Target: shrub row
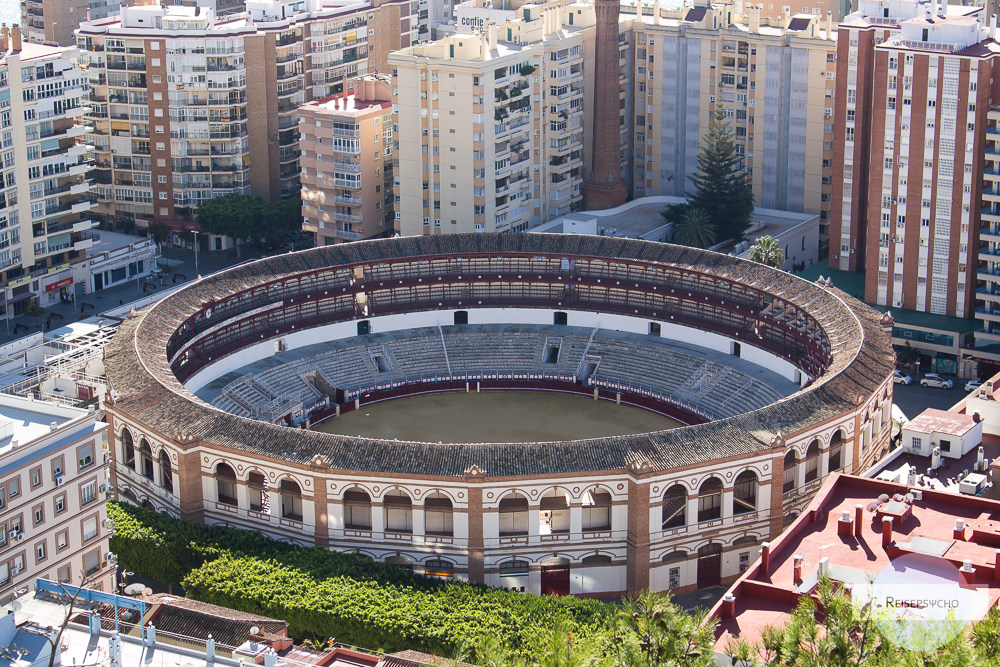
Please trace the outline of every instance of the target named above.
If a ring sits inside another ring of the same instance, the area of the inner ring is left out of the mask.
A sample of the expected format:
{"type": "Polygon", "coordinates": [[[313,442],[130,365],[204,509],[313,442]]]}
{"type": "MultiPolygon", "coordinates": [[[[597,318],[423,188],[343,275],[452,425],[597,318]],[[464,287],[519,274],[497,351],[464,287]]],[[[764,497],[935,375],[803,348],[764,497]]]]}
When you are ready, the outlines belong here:
{"type": "Polygon", "coordinates": [[[548,638],[554,626],[561,623],[581,636],[602,636],[613,625],[616,609],[599,601],[530,595],[473,584],[437,580],[351,554],[314,547],[302,547],[275,541],[259,533],[225,527],[209,527],[128,506],[109,504],[108,514],[117,524],[111,547],[127,569],[169,584],[182,584],[189,597],[223,606],[288,620],[290,632],[297,637],[335,638],[339,641],[389,651],[409,648],[443,654],[478,644],[487,633],[516,651],[530,651],[548,638]]]}

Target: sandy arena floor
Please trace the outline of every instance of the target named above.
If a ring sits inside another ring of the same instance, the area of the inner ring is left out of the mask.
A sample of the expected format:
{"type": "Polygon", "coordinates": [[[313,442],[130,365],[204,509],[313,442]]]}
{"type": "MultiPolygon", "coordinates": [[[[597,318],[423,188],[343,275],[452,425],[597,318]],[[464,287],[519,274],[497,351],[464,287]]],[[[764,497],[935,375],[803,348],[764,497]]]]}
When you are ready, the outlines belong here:
{"type": "Polygon", "coordinates": [[[677,421],[643,409],[580,395],[529,391],[491,391],[479,393],[449,392],[400,398],[369,405],[337,418],[331,418],[316,426],[314,431],[388,439],[439,442],[542,442],[638,433],[673,428],[680,425],[677,421]]]}

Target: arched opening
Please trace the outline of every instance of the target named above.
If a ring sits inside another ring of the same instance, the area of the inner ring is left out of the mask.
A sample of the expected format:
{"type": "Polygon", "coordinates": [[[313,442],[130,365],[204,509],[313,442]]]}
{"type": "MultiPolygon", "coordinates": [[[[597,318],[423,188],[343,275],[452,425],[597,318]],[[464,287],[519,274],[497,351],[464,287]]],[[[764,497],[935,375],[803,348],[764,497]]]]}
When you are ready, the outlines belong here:
{"type": "Polygon", "coordinates": [[[612,556],[601,554],[592,554],[594,555],[585,556],[582,560],[582,565],[611,565],[613,561],[612,556]]]}
{"type": "Polygon", "coordinates": [[[499,563],[499,577],[529,576],[530,563],[526,560],[513,559],[499,563]]]}
{"type": "Polygon", "coordinates": [[[664,493],[662,505],[662,528],[665,530],[686,526],[686,517],[687,493],[684,487],[679,484],[675,484],[664,493]]]}
{"type": "Polygon", "coordinates": [[[449,497],[443,493],[435,491],[427,495],[424,500],[425,533],[431,535],[453,536],[453,506],[449,497]]]}
{"type": "Polygon", "coordinates": [[[568,533],[570,526],[568,498],[565,493],[554,488],[543,495],[540,502],[539,525],[539,534],[544,535],[568,533]]]}
{"type": "Polygon", "coordinates": [[[507,536],[526,535],[528,531],[528,501],[526,497],[517,493],[513,493],[503,498],[499,504],[499,536],[507,536]]]}
{"type": "Polygon", "coordinates": [[[290,479],[282,479],[280,485],[280,489],[282,518],[300,522],[303,520],[302,505],[302,498],[301,489],[298,483],[290,479]]]}
{"type": "Polygon", "coordinates": [[[383,502],[385,517],[385,530],[392,532],[412,532],[412,500],[403,490],[394,489],[386,493],[383,502]]]}
{"type": "Polygon", "coordinates": [[[611,519],[612,499],[610,493],[603,489],[596,488],[588,491],[583,495],[582,520],[582,528],[583,532],[604,531],[611,530],[611,519]]]}
{"type": "Polygon", "coordinates": [[[413,560],[407,557],[398,555],[385,558],[385,563],[403,569],[412,571],[413,567],[413,560]]]}
{"type": "Polygon", "coordinates": [[[789,450],[784,457],[784,463],[783,492],[787,493],[795,489],[796,485],[796,458],[793,450],[789,450]]]}
{"type": "Polygon", "coordinates": [[[133,470],[135,470],[135,452],[133,436],[129,430],[126,427],[122,432],[121,436],[122,450],[122,461],[124,465],[133,470]]]}
{"type": "Polygon", "coordinates": [[[268,485],[265,475],[259,472],[250,472],[248,476],[249,504],[251,511],[263,513],[269,512],[270,508],[268,485]]]}
{"type": "Polygon", "coordinates": [[[425,562],[425,575],[444,578],[454,578],[454,564],[448,561],[441,559],[430,559],[425,562]]]}
{"type": "Polygon", "coordinates": [[[734,484],[733,503],[733,515],[741,515],[757,511],[758,481],[757,475],[753,472],[749,470],[745,470],[737,476],[734,484]]]}
{"type": "Polygon", "coordinates": [[[819,473],[819,445],[817,440],[813,440],[808,447],[806,453],[804,461],[805,471],[804,482],[808,483],[818,479],[819,473]]]}
{"type": "Polygon", "coordinates": [[[357,530],[371,530],[371,498],[367,492],[357,487],[345,491],[343,500],[344,512],[345,528],[357,530]]]}
{"type": "Polygon", "coordinates": [[[235,473],[232,467],[225,463],[219,463],[216,467],[216,476],[217,484],[218,502],[226,505],[237,506],[236,477],[235,473]]]}
{"type": "Polygon", "coordinates": [[[698,506],[698,522],[715,520],[721,518],[723,486],[722,482],[718,478],[712,477],[703,482],[699,489],[698,506]]]}
{"type": "Polygon", "coordinates": [[[120,493],[120,497],[124,499],[133,504],[138,504],[138,499],[135,493],[130,489],[126,488],[120,493]]]}
{"type": "Polygon", "coordinates": [[[830,442],[828,468],[829,472],[833,472],[841,470],[844,466],[843,455],[843,438],[842,431],[838,430],[832,437],[830,442]]]}
{"type": "Polygon", "coordinates": [[[172,494],[173,488],[172,473],[169,456],[165,450],[160,451],[159,458],[160,475],[161,479],[160,486],[172,494]]]}
{"type": "Polygon", "coordinates": [[[682,550],[676,550],[663,555],[661,559],[662,563],[668,566],[667,571],[667,589],[674,589],[680,587],[681,577],[681,565],[685,563],[688,559],[688,554],[682,550]]]}
{"type": "Polygon", "coordinates": [[[154,474],[153,459],[151,449],[145,438],[143,438],[140,442],[141,474],[146,478],[150,480],[154,480],[154,474]]]}

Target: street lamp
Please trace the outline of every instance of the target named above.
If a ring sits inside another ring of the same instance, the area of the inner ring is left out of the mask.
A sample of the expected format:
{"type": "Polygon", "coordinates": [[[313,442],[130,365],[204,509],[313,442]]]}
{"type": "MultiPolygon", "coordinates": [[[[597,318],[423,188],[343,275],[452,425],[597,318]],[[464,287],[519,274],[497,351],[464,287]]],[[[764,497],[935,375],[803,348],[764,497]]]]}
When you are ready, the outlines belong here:
{"type": "Polygon", "coordinates": [[[198,264],[198,230],[196,229],[192,231],[194,238],[194,252],[195,268],[195,272],[196,276],[199,275],[198,264]]]}

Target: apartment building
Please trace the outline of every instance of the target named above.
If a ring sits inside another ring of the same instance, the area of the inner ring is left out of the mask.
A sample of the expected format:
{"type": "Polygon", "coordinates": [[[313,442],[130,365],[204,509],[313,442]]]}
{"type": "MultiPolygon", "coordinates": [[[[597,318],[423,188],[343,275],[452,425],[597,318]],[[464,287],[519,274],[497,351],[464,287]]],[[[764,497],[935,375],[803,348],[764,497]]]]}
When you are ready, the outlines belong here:
{"type": "Polygon", "coordinates": [[[393,117],[391,97],[391,79],[388,74],[362,76],[354,81],[352,92],[308,103],[300,108],[300,132],[303,229],[317,234],[317,242],[322,245],[390,235],[394,232],[393,177],[393,117]]]}
{"type": "Polygon", "coordinates": [[[830,208],[833,148],[833,109],[836,39],[831,23],[815,15],[794,14],[781,19],[766,19],[757,8],[748,9],[746,16],[728,11],[729,7],[687,8],[638,17],[633,25],[635,49],[635,120],[633,176],[634,196],[662,195],[683,196],[692,189],[689,177],[696,173],[700,142],[720,105],[725,111],[735,136],[736,150],[745,157],[745,167],[751,176],[755,202],[759,207],[814,214],[821,216],[821,235],[825,235],[830,208]]]}
{"type": "Polygon", "coordinates": [[[24,40],[36,43],[60,46],[70,46],[75,44],[74,31],[83,23],[90,20],[100,19],[117,14],[122,4],[122,0],[21,0],[22,28],[24,40]]]}
{"type": "Polygon", "coordinates": [[[19,28],[0,28],[0,119],[2,142],[0,216],[0,313],[5,319],[21,313],[33,297],[44,307],[67,295],[73,287],[70,263],[80,258],[93,241],[82,236],[92,226],[91,211],[95,205],[88,199],[89,183],[86,179],[92,148],[78,140],[90,129],[84,121],[87,80],[75,47],[57,47],[25,42],[19,28]]]}
{"type": "Polygon", "coordinates": [[[105,454],[107,425],[96,420],[96,412],[5,395],[0,398],[0,604],[8,603],[18,589],[31,588],[37,577],[79,584],[85,577],[90,587],[111,592],[114,569],[108,547],[110,532],[106,514],[108,460],[105,454]]]}
{"type": "Polygon", "coordinates": [[[977,297],[987,302],[981,314],[988,334],[993,328],[991,284],[977,293],[977,279],[989,281],[996,268],[992,260],[1000,211],[1000,197],[990,175],[983,173],[984,157],[989,161],[995,122],[989,118],[999,54],[990,29],[980,21],[979,8],[932,3],[866,1],[840,27],[835,124],[837,128],[830,267],[865,272],[865,300],[879,305],[960,317],[971,317],[977,297]]]}
{"type": "MultiPolygon", "coordinates": [[[[402,235],[494,231],[521,231],[583,207],[583,185],[589,166],[593,109],[585,100],[593,96],[595,19],[593,4],[553,2],[541,5],[525,4],[503,21],[468,33],[455,33],[435,42],[414,46],[392,54],[393,98],[397,110],[398,160],[396,187],[399,228],[402,235]]],[[[625,80],[629,55],[628,38],[630,22],[619,23],[620,91],[601,91],[621,98],[620,142],[624,142],[630,127],[625,80]]],[[[482,3],[465,3],[457,11],[486,9],[482,3]]],[[[627,164],[628,154],[623,150],[622,165],[627,164]]]]}
{"type": "Polygon", "coordinates": [[[96,194],[101,214],[135,219],[142,225],[155,220],[177,229],[192,228],[195,208],[201,201],[230,193],[255,193],[272,201],[299,194],[299,163],[298,108],[303,102],[341,92],[346,81],[386,61],[389,50],[410,42],[416,32],[412,2],[337,4],[331,0],[247,0],[245,14],[218,17],[210,8],[150,5],[123,8],[119,17],[87,23],[77,33],[78,44],[88,63],[92,90],[90,119],[95,129],[87,138],[96,148],[96,194]]]}

